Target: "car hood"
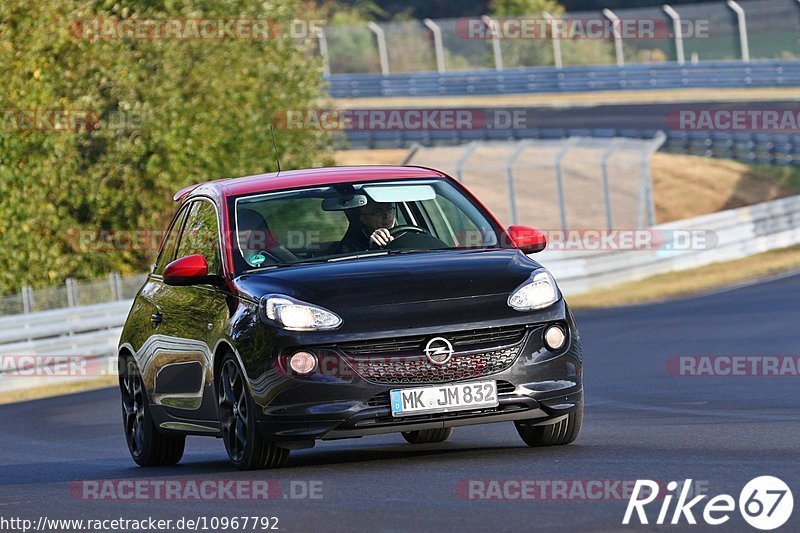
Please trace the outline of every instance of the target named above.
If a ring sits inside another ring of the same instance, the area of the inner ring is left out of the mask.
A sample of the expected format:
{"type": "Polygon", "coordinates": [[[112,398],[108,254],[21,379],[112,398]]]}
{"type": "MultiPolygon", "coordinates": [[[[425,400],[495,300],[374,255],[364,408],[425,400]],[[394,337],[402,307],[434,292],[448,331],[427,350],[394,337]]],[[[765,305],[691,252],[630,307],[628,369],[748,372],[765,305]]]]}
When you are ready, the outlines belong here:
{"type": "Polygon", "coordinates": [[[267,294],[283,294],[329,309],[343,318],[345,329],[390,329],[450,323],[479,322],[488,319],[516,318],[520,315],[505,304],[509,294],[541,266],[517,250],[498,249],[493,250],[442,251],[373,257],[329,263],[315,263],[262,271],[241,276],[234,281],[240,291],[257,299],[267,294]]]}

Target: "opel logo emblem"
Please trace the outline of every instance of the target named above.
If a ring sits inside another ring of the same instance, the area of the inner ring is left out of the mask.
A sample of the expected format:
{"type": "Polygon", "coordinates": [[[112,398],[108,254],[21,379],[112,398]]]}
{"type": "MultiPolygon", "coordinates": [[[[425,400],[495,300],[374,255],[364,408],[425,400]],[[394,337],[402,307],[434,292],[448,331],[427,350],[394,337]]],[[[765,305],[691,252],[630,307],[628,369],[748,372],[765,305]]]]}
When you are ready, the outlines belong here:
{"type": "Polygon", "coordinates": [[[436,337],[429,340],[424,348],[424,352],[428,360],[435,365],[444,365],[451,360],[454,350],[452,344],[446,339],[442,337],[436,337]]]}

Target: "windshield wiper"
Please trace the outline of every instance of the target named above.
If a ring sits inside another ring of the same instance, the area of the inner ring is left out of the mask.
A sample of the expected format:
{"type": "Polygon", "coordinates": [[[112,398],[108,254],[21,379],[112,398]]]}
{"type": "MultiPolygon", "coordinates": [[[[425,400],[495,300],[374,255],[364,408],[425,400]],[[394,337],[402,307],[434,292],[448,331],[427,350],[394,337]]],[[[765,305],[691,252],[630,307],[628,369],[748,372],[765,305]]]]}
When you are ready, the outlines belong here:
{"type": "Polygon", "coordinates": [[[334,262],[350,260],[376,256],[389,255],[390,251],[388,250],[381,250],[356,254],[341,257],[337,257],[331,258],[326,260],[326,262],[334,262]]]}

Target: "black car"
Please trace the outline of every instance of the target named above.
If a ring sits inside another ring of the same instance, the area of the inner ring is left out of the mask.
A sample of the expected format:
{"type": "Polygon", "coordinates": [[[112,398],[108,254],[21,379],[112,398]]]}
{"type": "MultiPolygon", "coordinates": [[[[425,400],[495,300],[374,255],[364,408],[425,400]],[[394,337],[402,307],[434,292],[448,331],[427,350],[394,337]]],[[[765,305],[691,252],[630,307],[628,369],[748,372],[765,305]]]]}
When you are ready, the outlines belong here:
{"type": "Polygon", "coordinates": [[[581,340],[568,307],[550,273],[526,255],[545,249],[544,233],[521,226],[503,227],[459,182],[436,170],[414,167],[374,167],[314,169],[215,181],[186,189],[175,195],[180,204],[149,277],[135,299],[120,340],[119,366],[125,434],[133,459],[141,466],[175,464],[181,459],[187,434],[221,437],[233,464],[243,469],[285,466],[291,450],[312,447],[317,439],[335,439],[398,432],[411,444],[442,442],[459,426],[512,420],[524,442],[531,446],[568,444],[580,434],[583,412],[581,340]]]}

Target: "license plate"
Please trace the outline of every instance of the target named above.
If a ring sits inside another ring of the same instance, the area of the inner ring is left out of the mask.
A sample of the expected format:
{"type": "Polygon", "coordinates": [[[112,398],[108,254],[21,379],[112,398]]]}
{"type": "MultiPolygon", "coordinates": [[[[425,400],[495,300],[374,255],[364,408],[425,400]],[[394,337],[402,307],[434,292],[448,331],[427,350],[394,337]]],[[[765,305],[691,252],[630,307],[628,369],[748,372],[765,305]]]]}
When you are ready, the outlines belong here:
{"type": "Polygon", "coordinates": [[[392,415],[396,417],[439,412],[449,412],[472,409],[494,407],[499,405],[495,380],[463,384],[425,387],[394,390],[390,391],[392,415]]]}

